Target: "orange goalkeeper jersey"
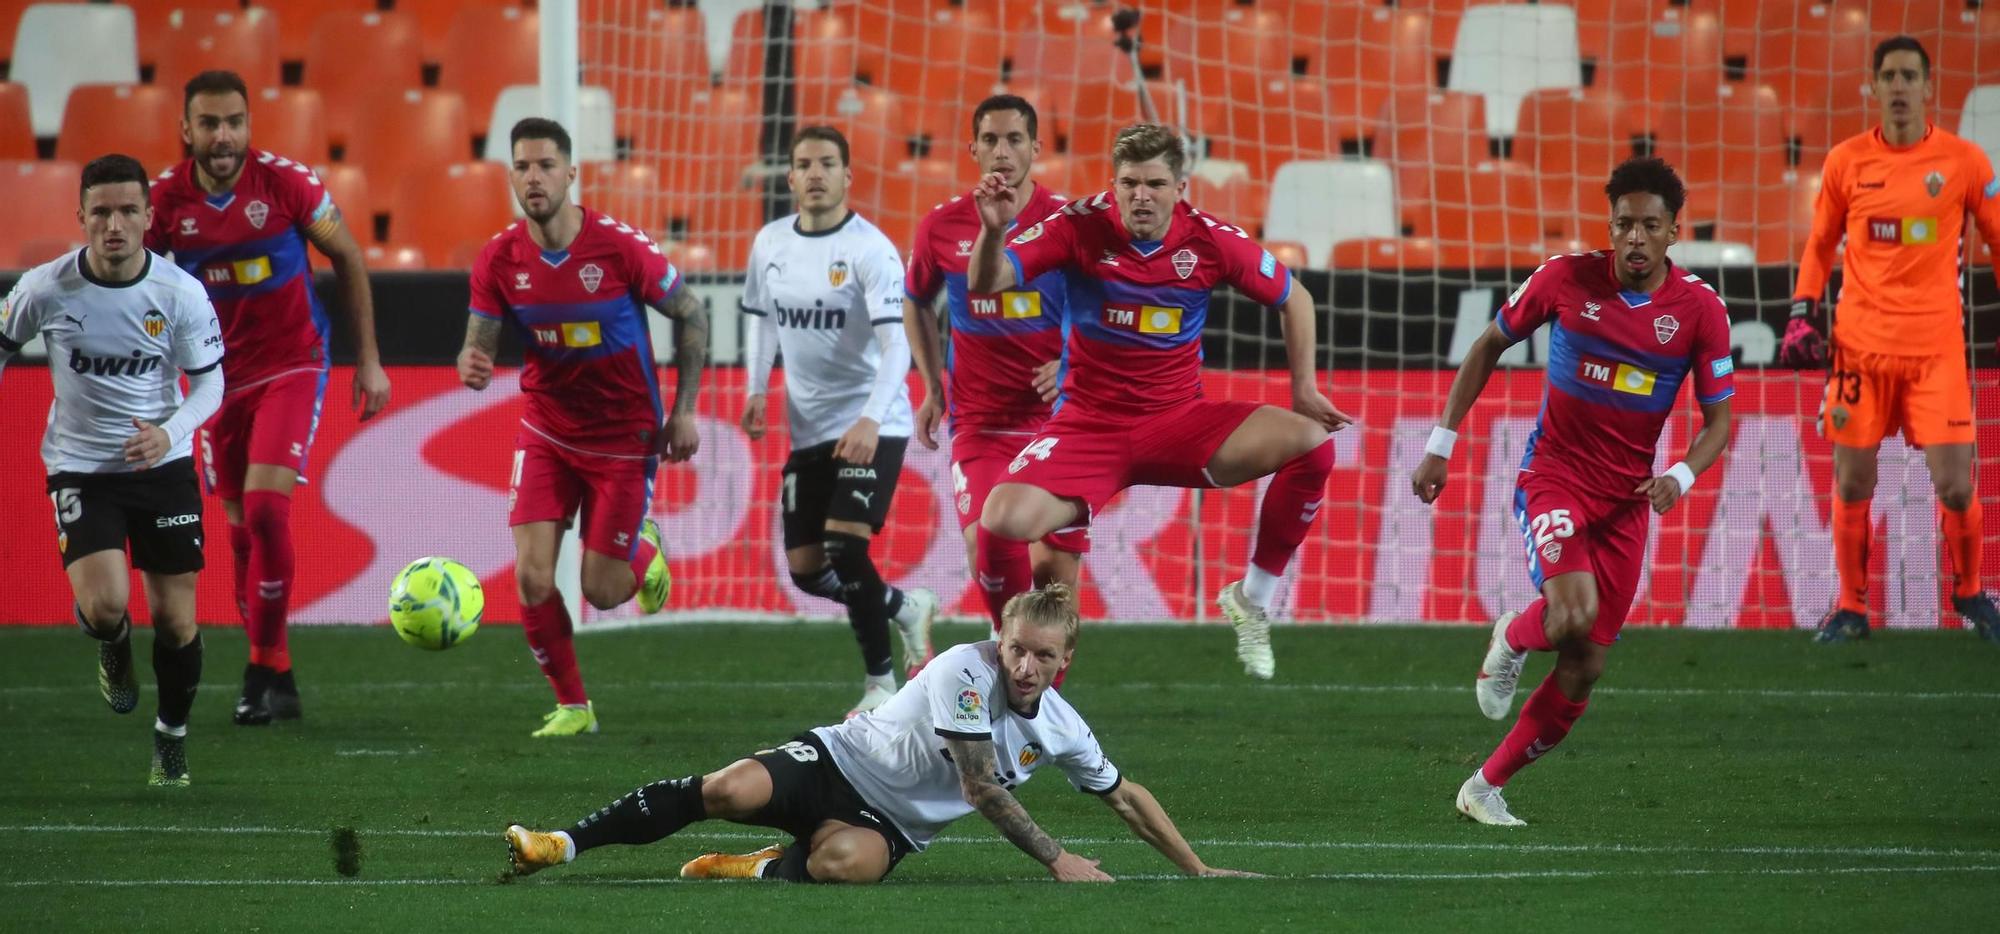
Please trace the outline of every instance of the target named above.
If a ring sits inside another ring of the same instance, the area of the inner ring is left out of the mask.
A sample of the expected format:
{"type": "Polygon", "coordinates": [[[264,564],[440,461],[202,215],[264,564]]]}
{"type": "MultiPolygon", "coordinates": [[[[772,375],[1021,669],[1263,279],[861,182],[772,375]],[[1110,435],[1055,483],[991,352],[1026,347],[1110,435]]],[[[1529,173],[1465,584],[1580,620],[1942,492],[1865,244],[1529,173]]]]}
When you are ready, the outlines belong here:
{"type": "Polygon", "coordinates": [[[1965,215],[1970,213],[1986,241],[2000,248],[2000,185],[1986,155],[1978,146],[1932,125],[1917,144],[1902,149],[1890,146],[1877,128],[1843,141],[1827,155],[1795,295],[1819,298],[1827,283],[1835,251],[1845,234],[1844,278],[1835,316],[1834,341],[1841,348],[1882,354],[1915,355],[1964,352],[1959,262],[1965,215]]]}

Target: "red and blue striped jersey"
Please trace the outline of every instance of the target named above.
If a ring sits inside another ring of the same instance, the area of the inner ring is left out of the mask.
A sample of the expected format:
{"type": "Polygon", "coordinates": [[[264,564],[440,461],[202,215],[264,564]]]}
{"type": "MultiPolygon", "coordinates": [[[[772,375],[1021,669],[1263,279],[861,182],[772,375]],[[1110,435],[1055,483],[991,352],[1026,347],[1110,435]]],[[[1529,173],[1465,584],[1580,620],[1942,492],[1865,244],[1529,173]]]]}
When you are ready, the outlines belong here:
{"type": "Polygon", "coordinates": [[[1214,288],[1227,283],[1261,305],[1276,306],[1287,300],[1292,283],[1291,272],[1240,229],[1205,215],[1184,202],[1176,202],[1166,235],[1159,241],[1132,241],[1108,191],[1071,203],[1013,238],[1005,253],[1020,282],[1029,282],[1054,269],[1066,274],[1070,331],[1061,405],[1077,404],[1089,411],[1114,415],[1147,415],[1167,410],[1201,396],[1201,334],[1214,288]]]}
{"type": "Polygon", "coordinates": [[[544,251],[532,240],[525,222],[516,222],[491,239],[477,258],[471,276],[470,312],[507,321],[522,338],[526,357],[520,385],[528,400],[523,422],[548,438],[590,452],[624,456],[650,455],[664,414],[645,306],[661,307],[681,284],[679,272],[643,232],[585,207],[581,229],[565,251],[544,251]]]}

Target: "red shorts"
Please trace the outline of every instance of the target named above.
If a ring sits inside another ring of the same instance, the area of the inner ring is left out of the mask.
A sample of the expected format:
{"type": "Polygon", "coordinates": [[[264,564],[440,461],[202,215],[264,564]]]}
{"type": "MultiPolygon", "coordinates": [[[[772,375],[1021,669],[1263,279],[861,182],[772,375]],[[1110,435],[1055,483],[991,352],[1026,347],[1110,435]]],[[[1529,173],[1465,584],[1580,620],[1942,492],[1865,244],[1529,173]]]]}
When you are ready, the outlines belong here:
{"type": "Polygon", "coordinates": [[[1041,427],[1037,435],[1012,458],[999,482],[1018,482],[1038,487],[1060,497],[1081,501],[1089,515],[1096,515],[1113,495],[1133,485],[1203,488],[1215,486],[1205,469],[1220,445],[1262,404],[1248,401],[1197,399],[1170,410],[1138,418],[1091,414],[1074,405],[1067,405],[1041,427]]]}
{"type": "Polygon", "coordinates": [[[1615,642],[1633,602],[1643,566],[1649,519],[1649,503],[1643,498],[1612,500],[1578,490],[1574,484],[1546,474],[1523,473],[1518,482],[1514,504],[1526,547],[1530,579],[1538,591],[1549,577],[1576,572],[1592,574],[1597,589],[1599,610],[1590,635],[1592,641],[1605,646],[1615,642]]]}
{"type": "MultiPolygon", "coordinates": [[[[1034,430],[984,430],[969,428],[965,430],[955,430],[951,438],[951,465],[954,499],[961,532],[978,521],[991,488],[1004,478],[1006,465],[1036,436],[1034,430]]],[[[1087,525],[1060,530],[1044,537],[1041,541],[1050,548],[1075,554],[1084,554],[1089,552],[1089,531],[1087,525]]]]}
{"type": "Polygon", "coordinates": [[[217,413],[200,432],[200,449],[206,491],[226,501],[239,501],[243,497],[246,472],[252,463],[290,468],[304,480],[307,459],[318,425],[328,377],[327,370],[292,372],[244,389],[228,391],[217,413]]]}
{"type": "Polygon", "coordinates": [[[581,509],[583,523],[580,538],[584,548],[628,562],[636,552],[640,528],[649,511],[658,457],[625,456],[591,452],[555,441],[523,423],[519,434],[510,480],[509,526],[548,521],[566,523],[581,509]]]}

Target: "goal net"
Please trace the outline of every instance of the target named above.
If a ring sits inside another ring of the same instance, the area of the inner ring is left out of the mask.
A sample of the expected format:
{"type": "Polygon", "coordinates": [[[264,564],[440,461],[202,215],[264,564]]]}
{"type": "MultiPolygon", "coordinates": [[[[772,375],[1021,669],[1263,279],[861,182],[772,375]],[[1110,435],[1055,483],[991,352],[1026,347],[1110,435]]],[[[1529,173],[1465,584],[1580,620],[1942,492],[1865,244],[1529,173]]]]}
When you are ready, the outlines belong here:
{"type": "MultiPolygon", "coordinates": [[[[919,218],[975,181],[968,117],[981,97],[1002,90],[1026,96],[1041,113],[1036,182],[1078,196],[1106,188],[1116,129],[1147,117],[1181,127],[1196,154],[1187,196],[1195,206],[1264,240],[1320,301],[1319,383],[1360,425],[1337,435],[1337,465],[1313,533],[1289,569],[1274,615],[1302,622],[1485,620],[1532,597],[1512,494],[1516,468],[1542,399],[1546,332],[1513,348],[1462,431],[1446,494],[1434,508],[1417,502],[1407,483],[1458,362],[1507,296],[1550,254],[1607,246],[1605,176],[1622,158],[1651,152],[1670,160],[1689,186],[1675,258],[1726,298],[1736,352],[1735,443],[1678,508],[1653,521],[1632,623],[1722,627],[1807,627],[1831,606],[1830,447],[1813,430],[1824,377],[1764,368],[1774,358],[1826,151],[1878,120],[1867,85],[1874,43],[1900,31],[1920,38],[1935,61],[1932,118],[1940,127],[2000,147],[2000,113],[1981,81],[2000,82],[2000,11],[1952,0],[1852,3],[1583,0],[1573,5],[1331,0],[1136,2],[1137,25],[1121,32],[1113,4],[974,0],[865,0],[809,5],[582,0],[579,27],[583,83],[613,100],[619,159],[585,168],[585,199],[654,235],[714,305],[718,363],[736,363],[736,302],[751,237],[763,221],[790,212],[781,167],[789,136],[803,124],[832,123],[852,141],[853,205],[907,250],[919,218]]],[[[783,433],[753,443],[739,429],[742,371],[723,366],[704,387],[704,448],[691,466],[663,468],[656,502],[677,576],[676,612],[832,616],[837,608],[791,589],[776,526],[783,433]]],[[[1095,519],[1083,607],[1091,620],[1213,620],[1215,591],[1243,574],[1263,484],[1228,490],[1132,489],[1095,519]]],[[[1877,495],[1873,606],[1896,626],[1948,626],[1950,573],[1922,454],[1893,438],[1883,446],[1877,495]]],[[[874,550],[893,584],[934,588],[956,614],[979,614],[954,513],[947,455],[912,445],[892,518],[874,550]]],[[[1283,341],[1273,312],[1219,297],[1204,336],[1208,394],[1288,403],[1283,341]]],[[[1994,288],[1976,242],[1967,286],[1973,347],[1991,341],[1994,288]]],[[[1661,441],[1661,469],[1681,455],[1700,423],[1685,393],[1661,441]]],[[[1981,394],[1981,438],[1997,420],[1981,394]]]]}

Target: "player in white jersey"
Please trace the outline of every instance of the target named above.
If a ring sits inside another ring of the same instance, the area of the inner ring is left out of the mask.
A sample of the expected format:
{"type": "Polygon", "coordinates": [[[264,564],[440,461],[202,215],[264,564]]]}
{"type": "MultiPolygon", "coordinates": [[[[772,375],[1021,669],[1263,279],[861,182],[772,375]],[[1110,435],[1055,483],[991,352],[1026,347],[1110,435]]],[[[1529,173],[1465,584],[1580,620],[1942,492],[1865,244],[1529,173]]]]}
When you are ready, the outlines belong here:
{"type": "Polygon", "coordinates": [[[132,565],[140,569],[154,625],[153,662],[159,693],[150,784],[181,787],[189,784],[184,745],[188,715],[201,674],[202,646],[195,618],[196,578],[203,565],[200,492],[192,465],[192,434],[218,408],[223,392],[221,331],[214,311],[200,282],[141,246],[151,219],[147,172],[131,157],[107,154],[82,169],[79,216],[89,245],[25,273],[0,307],[0,368],[39,333],[47,347],[54,399],[41,449],[58,528],[57,541],[73,591],[77,624],[99,642],[99,687],[106,701],[118,714],[135,710],[139,696],[130,643],[128,541],[132,565]],[[184,397],[178,381],[186,373],[190,388],[184,397]]]}
{"type": "Polygon", "coordinates": [[[939,655],[884,706],[838,725],[819,728],[705,775],[665,780],[641,787],[562,831],[543,833],[512,825],[506,833],[513,869],[522,876],[569,860],[602,844],[651,844],[697,821],[716,818],[784,830],[794,841],[742,855],[706,854],[682,866],[683,878],[760,878],[802,882],[874,882],[884,878],[905,855],[925,849],[948,824],[976,810],[1060,881],[1111,881],[1094,860],[1067,851],[1031,819],[1012,791],[1046,764],[1060,770],[1075,788],[1096,795],[1121,816],[1136,834],[1189,875],[1251,875],[1209,867],[1197,856],[1152,795],[1110,763],[1084,720],[1050,685],[1072,658],[1080,625],[1072,590],[1058,584],[1018,595],[1005,607],[1000,641],[959,645],[939,655]]]}
{"type": "Polygon", "coordinates": [[[754,441],[766,432],[766,391],[775,357],[782,349],[791,447],[781,485],[782,529],[790,576],[802,591],[845,604],[860,647],[866,673],[863,695],[848,716],[874,709],[895,693],[888,625],[893,618],[902,634],[907,676],[912,677],[931,657],[929,630],[937,598],[926,590],[901,591],[884,583],[868,552],[872,538],[884,525],[914,423],[906,382],[911,360],[903,329],[903,267],[893,243],[845,203],[851,176],[846,139],[832,127],[810,126],[797,133],[787,179],[800,211],[766,225],[754,239],[742,304],[748,317],[748,400],[741,425],[754,441]]]}

